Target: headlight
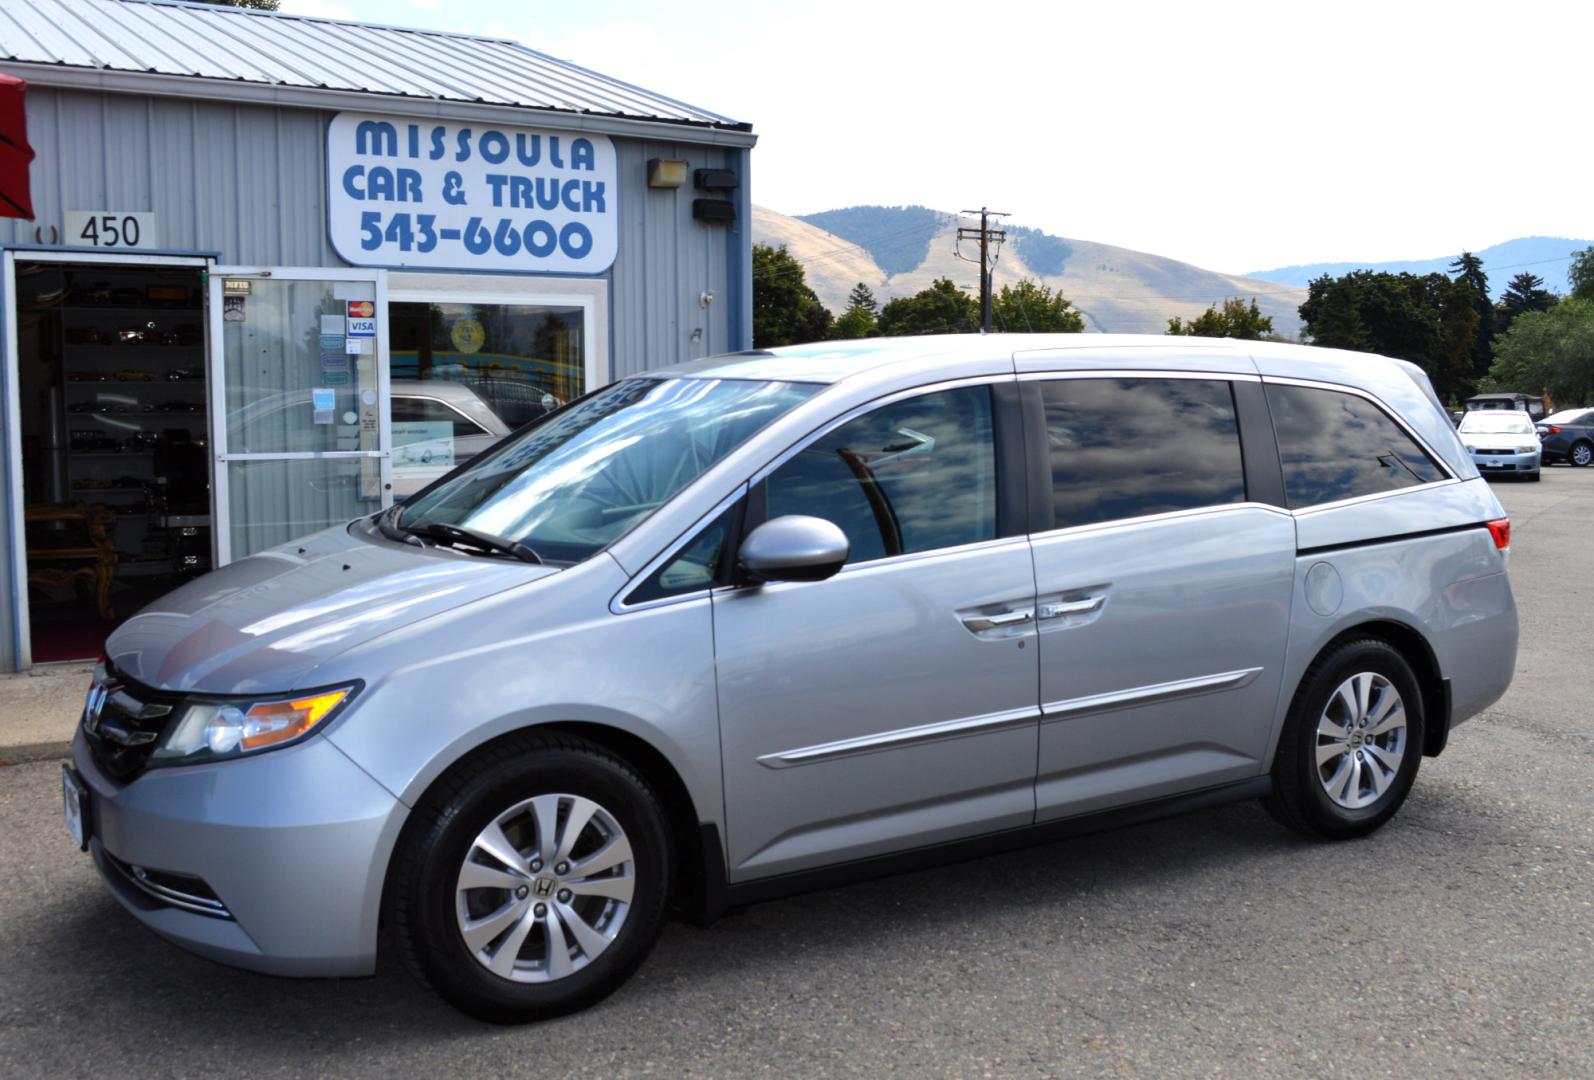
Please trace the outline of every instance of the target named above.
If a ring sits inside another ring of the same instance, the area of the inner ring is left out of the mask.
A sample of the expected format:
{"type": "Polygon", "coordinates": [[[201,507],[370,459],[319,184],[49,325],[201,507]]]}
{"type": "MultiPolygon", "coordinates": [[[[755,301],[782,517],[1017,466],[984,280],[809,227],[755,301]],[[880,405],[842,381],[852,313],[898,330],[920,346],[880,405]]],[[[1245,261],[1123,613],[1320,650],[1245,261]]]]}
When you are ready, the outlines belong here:
{"type": "Polygon", "coordinates": [[[359,689],[359,683],[348,686],[291,697],[254,700],[195,701],[184,707],[175,723],[168,727],[152,755],[150,765],[186,764],[228,759],[282,746],[303,738],[336,714],[359,689]]]}
{"type": "Polygon", "coordinates": [[[1526,445],[1515,448],[1517,453],[1531,453],[1538,449],[1538,445],[1526,445]]]}

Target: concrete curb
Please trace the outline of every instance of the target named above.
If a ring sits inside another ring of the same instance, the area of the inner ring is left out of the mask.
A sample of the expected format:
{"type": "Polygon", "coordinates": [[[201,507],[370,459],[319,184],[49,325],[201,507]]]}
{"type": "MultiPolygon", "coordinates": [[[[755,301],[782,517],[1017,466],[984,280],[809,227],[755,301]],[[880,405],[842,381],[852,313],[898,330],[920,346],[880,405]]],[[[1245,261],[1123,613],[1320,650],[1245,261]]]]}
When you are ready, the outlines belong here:
{"type": "Polygon", "coordinates": [[[0,767],[43,761],[68,759],[71,755],[71,740],[36,743],[14,746],[0,746],[0,767]]]}

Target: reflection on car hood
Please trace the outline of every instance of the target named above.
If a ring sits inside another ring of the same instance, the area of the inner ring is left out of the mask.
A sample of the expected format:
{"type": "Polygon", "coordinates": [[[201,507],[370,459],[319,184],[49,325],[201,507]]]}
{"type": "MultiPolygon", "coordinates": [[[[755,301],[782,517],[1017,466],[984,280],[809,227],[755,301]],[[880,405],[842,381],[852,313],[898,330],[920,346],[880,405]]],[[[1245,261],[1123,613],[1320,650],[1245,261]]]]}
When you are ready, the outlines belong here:
{"type": "Polygon", "coordinates": [[[477,599],[556,573],[554,568],[488,558],[445,555],[361,540],[341,528],[241,560],[188,583],[140,612],[110,636],[106,653],[126,676],[159,689],[221,693],[274,693],[315,685],[313,672],[325,661],[364,641],[477,599]]]}
{"type": "Polygon", "coordinates": [[[1461,432],[1460,436],[1463,443],[1470,448],[1507,449],[1537,445],[1538,437],[1536,433],[1524,433],[1502,434],[1461,432]]]}

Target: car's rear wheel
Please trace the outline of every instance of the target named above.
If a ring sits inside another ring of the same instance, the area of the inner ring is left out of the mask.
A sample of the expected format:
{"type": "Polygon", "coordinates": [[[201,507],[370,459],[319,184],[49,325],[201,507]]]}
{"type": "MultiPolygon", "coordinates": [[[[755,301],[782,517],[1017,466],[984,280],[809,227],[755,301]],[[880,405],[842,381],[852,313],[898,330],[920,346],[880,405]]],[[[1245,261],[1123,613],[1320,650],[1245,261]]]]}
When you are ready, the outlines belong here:
{"type": "Polygon", "coordinates": [[[1594,445],[1586,441],[1579,441],[1569,449],[1567,457],[1569,464],[1575,467],[1585,467],[1594,461],[1594,445]]]}
{"type": "Polygon", "coordinates": [[[410,965],[451,1004],[474,1016],[503,1024],[550,1017],[585,1007],[610,993],[636,969],[654,944],[662,925],[670,870],[668,836],[658,798],[625,762],[587,741],[563,736],[523,736],[498,744],[448,775],[420,804],[401,844],[390,889],[390,912],[410,965]]]}
{"type": "Polygon", "coordinates": [[[1284,724],[1272,771],[1273,793],[1263,802],[1276,819],[1306,833],[1336,839],[1363,835],[1380,827],[1398,810],[1415,780],[1423,743],[1423,704],[1414,673],[1401,653],[1384,640],[1368,638],[1345,642],[1315,662],[1303,678],[1284,724]]]}

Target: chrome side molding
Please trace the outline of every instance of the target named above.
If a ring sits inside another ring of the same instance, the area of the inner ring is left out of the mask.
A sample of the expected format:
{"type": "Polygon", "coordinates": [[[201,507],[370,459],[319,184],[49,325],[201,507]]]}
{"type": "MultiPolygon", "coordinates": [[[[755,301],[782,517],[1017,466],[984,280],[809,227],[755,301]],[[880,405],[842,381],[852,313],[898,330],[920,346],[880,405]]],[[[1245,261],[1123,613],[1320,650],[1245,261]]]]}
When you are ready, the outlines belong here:
{"type": "Polygon", "coordinates": [[[1220,690],[1237,689],[1250,684],[1264,668],[1255,667],[1245,669],[1155,684],[1047,703],[1042,706],[1043,723],[1121,708],[1171,700],[1220,690]]]}
{"type": "Polygon", "coordinates": [[[1033,726],[1040,716],[1040,709],[1030,707],[968,717],[883,732],[877,734],[815,745],[760,756],[756,760],[767,768],[780,769],[826,761],[888,749],[899,749],[910,745],[991,732],[1010,727],[1033,726]]]}

